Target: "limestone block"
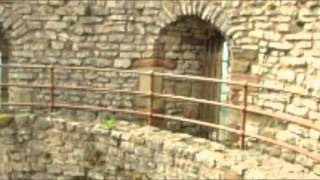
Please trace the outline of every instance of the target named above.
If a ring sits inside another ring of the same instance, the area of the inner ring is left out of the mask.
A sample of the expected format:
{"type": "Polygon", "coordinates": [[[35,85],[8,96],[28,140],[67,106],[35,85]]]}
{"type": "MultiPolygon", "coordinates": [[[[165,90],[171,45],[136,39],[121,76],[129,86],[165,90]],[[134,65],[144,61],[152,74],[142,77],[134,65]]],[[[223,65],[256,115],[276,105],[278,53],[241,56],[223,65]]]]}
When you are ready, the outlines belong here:
{"type": "Polygon", "coordinates": [[[110,14],[110,10],[107,8],[106,8],[99,6],[91,6],[91,13],[94,15],[108,15],[110,14]]]}
{"type": "Polygon", "coordinates": [[[300,136],[307,137],[308,137],[308,129],[305,128],[301,126],[294,124],[289,124],[288,127],[288,131],[289,131],[300,136]]]}
{"type": "Polygon", "coordinates": [[[292,67],[302,67],[306,66],[306,59],[297,57],[283,56],[285,57],[281,57],[280,59],[280,63],[285,66],[292,67]]]}
{"type": "Polygon", "coordinates": [[[45,28],[46,29],[56,30],[60,30],[64,29],[68,27],[68,24],[66,22],[50,21],[46,23],[45,28]]]}
{"type": "Polygon", "coordinates": [[[315,174],[319,176],[320,176],[320,164],[316,164],[313,168],[315,174]]]}
{"type": "Polygon", "coordinates": [[[312,111],[310,111],[308,115],[309,118],[313,120],[319,120],[320,122],[320,112],[312,111]]]}
{"type": "Polygon", "coordinates": [[[287,131],[281,131],[277,133],[275,137],[277,138],[275,139],[285,142],[295,144],[299,141],[297,140],[300,140],[300,137],[297,135],[287,131]]]}
{"type": "Polygon", "coordinates": [[[64,42],[58,41],[52,41],[51,43],[51,47],[56,50],[60,50],[64,48],[64,42]]]}
{"type": "Polygon", "coordinates": [[[262,128],[260,132],[261,135],[264,136],[272,138],[274,138],[276,134],[276,130],[274,128],[270,128],[266,127],[267,128],[262,128]]]}
{"type": "Polygon", "coordinates": [[[131,66],[132,62],[130,59],[116,59],[113,64],[113,67],[118,68],[129,68],[131,66]]]}
{"type": "Polygon", "coordinates": [[[247,73],[247,72],[249,69],[250,63],[248,61],[240,60],[234,60],[230,62],[232,63],[231,66],[231,71],[234,73],[247,73]]]}
{"type": "Polygon", "coordinates": [[[279,23],[287,23],[291,21],[291,14],[287,16],[283,15],[279,15],[275,17],[272,17],[271,20],[272,21],[279,23]]]}
{"type": "Polygon", "coordinates": [[[296,161],[296,162],[304,166],[304,167],[311,168],[314,164],[312,160],[304,155],[299,154],[298,156],[297,154],[296,161]]]}
{"type": "Polygon", "coordinates": [[[297,40],[311,41],[312,37],[312,34],[311,33],[303,32],[299,32],[301,33],[291,34],[285,35],[284,38],[285,39],[289,41],[299,41],[297,40]]]}
{"type": "Polygon", "coordinates": [[[278,24],[276,27],[276,29],[280,32],[286,32],[284,33],[290,32],[290,25],[287,23],[280,23],[282,24],[278,24]]]}
{"type": "Polygon", "coordinates": [[[79,23],[86,24],[93,24],[98,23],[103,21],[103,18],[94,16],[83,16],[85,17],[80,17],[79,19],[79,23]]]}
{"type": "Polygon", "coordinates": [[[287,105],[286,109],[286,113],[287,112],[291,114],[299,116],[304,117],[306,116],[308,112],[308,108],[306,107],[298,107],[294,105],[290,104],[291,105],[287,105]]]}
{"type": "Polygon", "coordinates": [[[284,111],[285,107],[285,105],[283,103],[270,101],[265,101],[264,106],[270,108],[274,109],[275,110],[284,111]]]}
{"type": "Polygon", "coordinates": [[[264,31],[260,30],[254,30],[256,31],[251,31],[249,32],[249,36],[257,38],[261,38],[262,40],[264,33],[264,31]]]}
{"type": "Polygon", "coordinates": [[[88,176],[90,178],[98,180],[104,180],[104,176],[101,172],[89,171],[88,176]]]}
{"type": "Polygon", "coordinates": [[[246,179],[257,179],[262,180],[267,178],[266,172],[259,170],[249,169],[249,170],[245,172],[244,177],[246,179]]]}
{"type": "Polygon", "coordinates": [[[88,7],[84,5],[66,5],[68,6],[63,6],[55,10],[55,13],[59,15],[85,15],[86,11],[87,13],[88,7]]]}
{"type": "Polygon", "coordinates": [[[262,66],[258,65],[252,65],[251,70],[252,74],[259,75],[261,75],[269,71],[268,70],[268,69],[262,66]]]}
{"type": "Polygon", "coordinates": [[[269,47],[274,49],[287,51],[293,49],[293,45],[291,43],[284,41],[286,42],[271,42],[269,43],[269,47]]]}
{"type": "Polygon", "coordinates": [[[14,118],[12,115],[1,114],[0,117],[0,127],[4,127],[8,125],[14,118]]]}
{"type": "Polygon", "coordinates": [[[295,81],[296,77],[296,72],[292,70],[288,69],[281,69],[283,70],[279,70],[278,74],[277,72],[277,77],[279,80],[283,80],[288,82],[292,82],[295,81]]]}
{"type": "Polygon", "coordinates": [[[270,31],[266,31],[265,33],[264,31],[264,39],[270,41],[275,41],[272,43],[279,42],[281,38],[281,34],[274,32],[270,31]]]}

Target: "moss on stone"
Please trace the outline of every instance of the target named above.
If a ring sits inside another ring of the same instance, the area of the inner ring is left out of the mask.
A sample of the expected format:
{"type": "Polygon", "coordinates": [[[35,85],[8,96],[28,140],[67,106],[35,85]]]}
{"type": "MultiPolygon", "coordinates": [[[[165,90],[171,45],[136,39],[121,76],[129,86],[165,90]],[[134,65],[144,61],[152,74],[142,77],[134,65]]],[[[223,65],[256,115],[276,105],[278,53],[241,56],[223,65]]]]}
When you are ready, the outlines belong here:
{"type": "Polygon", "coordinates": [[[11,115],[5,114],[0,114],[0,127],[6,126],[15,118],[11,115]]]}

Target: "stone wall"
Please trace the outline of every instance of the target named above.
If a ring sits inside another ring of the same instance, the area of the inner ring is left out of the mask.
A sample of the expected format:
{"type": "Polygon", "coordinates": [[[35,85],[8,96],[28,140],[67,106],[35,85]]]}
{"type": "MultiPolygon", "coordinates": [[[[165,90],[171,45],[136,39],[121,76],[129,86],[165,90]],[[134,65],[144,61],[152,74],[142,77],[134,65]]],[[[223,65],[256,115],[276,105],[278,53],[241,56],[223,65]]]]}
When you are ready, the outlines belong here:
{"type": "MultiPolygon", "coordinates": [[[[193,18],[201,19],[200,25],[214,32],[218,32],[230,43],[231,59],[231,77],[236,80],[248,80],[253,79],[263,85],[282,88],[319,97],[320,90],[319,79],[320,19],[319,2],[315,1],[214,1],[133,1],[129,0],[99,1],[49,1],[0,2],[0,20],[2,35],[10,52],[8,56],[8,62],[15,64],[51,64],[63,66],[85,66],[106,68],[131,69],[137,69],[154,65],[161,71],[189,74],[201,74],[201,66],[199,52],[188,49],[184,49],[184,45],[198,38],[200,32],[205,38],[208,32],[194,31],[183,32],[185,28],[175,37],[179,39],[180,34],[187,34],[185,43],[177,44],[182,50],[178,55],[171,52],[175,47],[170,40],[175,39],[166,37],[166,33],[176,33],[175,25],[179,25],[185,19],[188,25],[192,26],[189,20],[193,18]],[[168,46],[162,47],[160,41],[169,40],[168,46]]],[[[274,113],[283,112],[296,116],[306,118],[318,126],[320,121],[320,108],[319,101],[314,98],[297,96],[267,90],[251,91],[249,101],[251,106],[267,109],[274,113]]],[[[320,133],[299,126],[277,123],[273,120],[255,115],[249,115],[248,131],[250,131],[277,138],[308,149],[315,152],[319,152],[319,146],[320,133]]],[[[135,74],[110,73],[98,73],[79,71],[56,71],[56,85],[73,85],[97,87],[123,88],[137,90],[140,82],[135,74]]],[[[98,93],[94,94],[77,91],[64,91],[60,90],[55,92],[56,102],[86,105],[92,105],[134,109],[138,108],[135,99],[131,96],[126,96],[116,93],[102,94],[98,93]]],[[[47,70],[29,69],[25,70],[17,69],[11,69],[9,73],[10,82],[38,83],[43,84],[48,82],[47,70]]],[[[31,90],[24,88],[10,88],[9,93],[10,101],[14,102],[21,101],[26,102],[30,101],[44,103],[49,99],[48,90],[39,89],[31,90]]],[[[103,116],[93,112],[75,111],[56,108],[64,116],[78,117],[85,121],[91,121],[103,116]]],[[[173,107],[168,103],[165,111],[169,114],[176,111],[183,112],[181,103],[173,107]]],[[[239,125],[239,115],[230,111],[229,124],[239,125]]],[[[240,93],[233,93],[233,103],[239,103],[240,93]]],[[[177,85],[175,93],[179,93],[186,89],[183,85],[177,85]]],[[[195,88],[187,94],[198,93],[201,89],[195,88]]],[[[117,116],[124,114],[108,114],[117,116]]],[[[134,119],[131,115],[125,117],[134,119]]]]}
{"type": "Polygon", "coordinates": [[[72,180],[79,179],[163,179],[270,179],[274,178],[281,179],[319,179],[319,165],[314,165],[310,159],[305,159],[294,164],[254,151],[243,151],[227,148],[220,144],[200,138],[193,137],[186,134],[169,132],[148,126],[138,126],[125,121],[115,120],[112,129],[108,129],[100,122],[87,123],[80,121],[74,121],[51,117],[40,117],[28,114],[21,114],[13,116],[0,115],[1,134],[0,139],[0,179],[68,179],[72,180]]]}

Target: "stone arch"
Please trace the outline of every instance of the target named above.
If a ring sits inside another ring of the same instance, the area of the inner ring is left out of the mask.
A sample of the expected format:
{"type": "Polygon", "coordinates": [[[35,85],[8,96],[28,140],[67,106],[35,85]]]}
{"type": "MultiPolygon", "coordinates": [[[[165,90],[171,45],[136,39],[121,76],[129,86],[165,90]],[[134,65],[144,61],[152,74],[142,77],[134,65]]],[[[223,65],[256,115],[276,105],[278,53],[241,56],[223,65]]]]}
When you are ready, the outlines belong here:
{"type": "MultiPolygon", "coordinates": [[[[22,16],[31,12],[31,6],[22,4],[17,4],[6,6],[6,4],[2,4],[0,7],[0,49],[2,56],[1,63],[4,64],[10,63],[14,55],[13,50],[13,45],[21,44],[21,37],[27,33],[28,29],[27,23],[24,21],[22,16]]],[[[1,83],[5,83],[9,81],[9,69],[1,67],[1,83]]],[[[9,88],[5,87],[1,87],[1,101],[4,102],[9,101],[9,88]]]]}
{"type": "MultiPolygon", "coordinates": [[[[199,1],[187,4],[180,0],[180,4],[176,5],[172,7],[163,5],[157,23],[160,28],[157,38],[154,43],[153,50],[153,57],[154,61],[149,61],[152,66],[160,67],[161,70],[170,71],[180,74],[190,74],[194,75],[221,78],[217,69],[221,66],[221,62],[214,64],[214,62],[221,61],[222,55],[222,50],[223,42],[227,41],[230,45],[231,35],[229,32],[229,17],[221,8],[205,2],[199,1]],[[181,33],[176,40],[170,33],[181,33]],[[180,46],[177,54],[175,54],[176,49],[175,45],[180,46]],[[203,65],[209,61],[213,62],[209,66],[203,65]],[[211,53],[207,59],[208,52],[214,50],[215,53],[211,53]],[[209,69],[215,65],[216,69],[209,69]],[[189,46],[198,50],[189,49],[189,46]],[[190,27],[191,32],[187,32],[190,27]],[[172,28],[178,28],[172,31],[172,28]],[[180,28],[182,31],[176,30],[180,28]],[[194,25],[191,23],[197,23],[194,25]]],[[[161,82],[162,89],[158,90],[166,93],[213,100],[219,96],[220,91],[220,87],[199,83],[201,82],[180,82],[163,79],[161,82]],[[209,89],[208,92],[214,92],[216,97],[213,97],[211,94],[204,98],[201,92],[204,89],[209,89]]],[[[205,107],[199,104],[193,103],[177,103],[169,106],[170,102],[164,102],[162,107],[154,106],[156,111],[163,111],[167,114],[176,115],[188,118],[199,119],[206,121],[210,119],[204,119],[203,109],[207,109],[211,111],[210,107],[205,107]],[[176,110],[171,111],[179,114],[172,114],[169,107],[174,106],[176,110]]],[[[200,135],[206,137],[210,136],[211,130],[202,127],[188,128],[196,131],[190,133],[194,135],[200,135]],[[202,134],[204,132],[207,134],[202,134]]],[[[164,126],[171,128],[177,129],[184,131],[181,123],[170,122],[164,126]]],[[[219,109],[215,109],[210,116],[219,114],[219,109]]]]}
{"type": "Polygon", "coordinates": [[[159,26],[163,28],[169,24],[177,21],[179,17],[184,16],[195,16],[199,17],[203,21],[208,23],[215,27],[227,40],[231,39],[233,33],[231,31],[229,23],[230,23],[230,17],[221,7],[217,6],[212,3],[203,1],[194,1],[190,2],[181,0],[178,4],[173,7],[169,5],[162,5],[161,8],[160,17],[158,21],[159,26]]]}

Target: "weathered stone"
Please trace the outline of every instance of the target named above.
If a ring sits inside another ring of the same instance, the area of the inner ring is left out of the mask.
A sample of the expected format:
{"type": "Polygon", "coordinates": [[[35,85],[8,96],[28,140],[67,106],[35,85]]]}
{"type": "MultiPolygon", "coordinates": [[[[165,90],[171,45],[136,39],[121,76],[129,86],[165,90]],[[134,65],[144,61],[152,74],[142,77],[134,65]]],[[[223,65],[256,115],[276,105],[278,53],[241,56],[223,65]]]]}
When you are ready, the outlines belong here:
{"type": "Polygon", "coordinates": [[[127,68],[131,66],[132,62],[130,59],[117,59],[114,61],[114,65],[113,66],[117,68],[127,68]]]}
{"type": "Polygon", "coordinates": [[[304,58],[290,57],[285,57],[287,56],[280,58],[280,63],[286,66],[293,67],[302,67],[306,66],[306,60],[304,58]]]}
{"type": "Polygon", "coordinates": [[[286,108],[286,112],[287,112],[294,115],[305,117],[307,115],[308,111],[309,110],[305,107],[299,107],[292,105],[288,105],[286,108]]]}
{"type": "Polygon", "coordinates": [[[233,50],[232,52],[233,58],[240,60],[256,60],[257,58],[257,51],[251,50],[233,50]]]}
{"type": "Polygon", "coordinates": [[[296,159],[296,163],[297,161],[298,163],[303,165],[304,166],[308,168],[311,168],[314,164],[312,160],[307,157],[303,155],[297,155],[296,159]]]}
{"type": "Polygon", "coordinates": [[[282,141],[295,144],[298,141],[299,137],[299,136],[289,132],[285,131],[281,131],[277,133],[275,137],[277,138],[275,139],[282,141]]]}
{"type": "Polygon", "coordinates": [[[56,41],[52,41],[51,45],[53,49],[58,50],[60,50],[64,48],[64,42],[56,41]]]}
{"type": "Polygon", "coordinates": [[[235,73],[247,73],[247,72],[249,69],[250,63],[248,61],[234,60],[232,62],[231,68],[232,66],[232,72],[235,73]]]}
{"type": "Polygon", "coordinates": [[[288,69],[283,69],[282,71],[281,69],[277,75],[277,78],[280,80],[284,80],[288,82],[292,82],[295,81],[296,77],[296,75],[295,71],[288,69]]]}
{"type": "Polygon", "coordinates": [[[320,132],[316,130],[312,129],[310,129],[309,132],[310,139],[311,138],[315,140],[320,140],[320,132]]]}
{"type": "Polygon", "coordinates": [[[293,49],[293,45],[291,43],[287,42],[270,42],[269,45],[269,47],[274,49],[287,51],[293,49]]]}
{"type": "Polygon", "coordinates": [[[48,29],[55,30],[59,30],[64,29],[68,27],[68,24],[65,22],[50,21],[46,23],[45,28],[48,29]]]}
{"type": "Polygon", "coordinates": [[[83,17],[80,17],[79,19],[79,23],[86,24],[91,24],[98,23],[103,21],[103,18],[99,17],[90,16],[86,17],[87,16],[83,17]]]}
{"type": "Polygon", "coordinates": [[[12,115],[9,115],[4,114],[0,115],[0,127],[5,127],[6,126],[14,119],[12,115]]]}
{"type": "Polygon", "coordinates": [[[301,33],[293,34],[285,35],[284,38],[289,41],[304,40],[309,40],[309,42],[312,38],[312,34],[311,33],[307,33],[303,32],[301,33]]]}
{"type": "Polygon", "coordinates": [[[308,136],[308,130],[305,128],[298,125],[293,124],[289,124],[288,126],[288,130],[296,134],[301,136],[306,137],[308,136]]]}

